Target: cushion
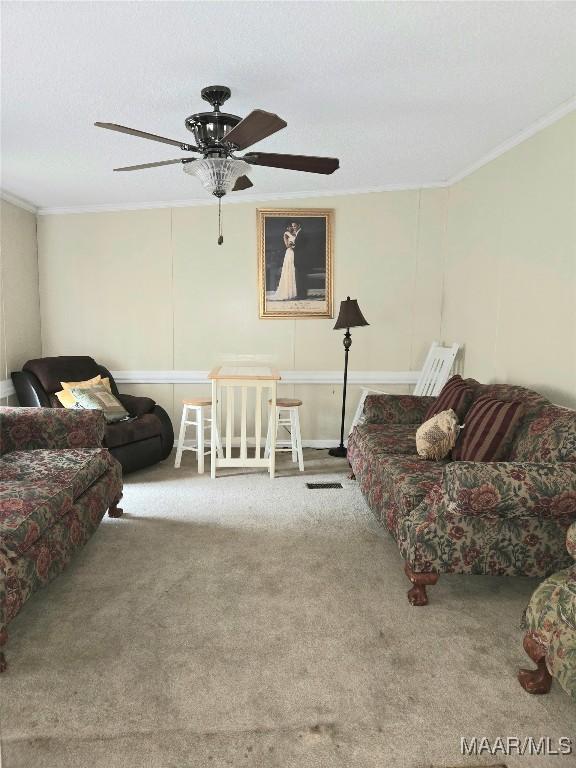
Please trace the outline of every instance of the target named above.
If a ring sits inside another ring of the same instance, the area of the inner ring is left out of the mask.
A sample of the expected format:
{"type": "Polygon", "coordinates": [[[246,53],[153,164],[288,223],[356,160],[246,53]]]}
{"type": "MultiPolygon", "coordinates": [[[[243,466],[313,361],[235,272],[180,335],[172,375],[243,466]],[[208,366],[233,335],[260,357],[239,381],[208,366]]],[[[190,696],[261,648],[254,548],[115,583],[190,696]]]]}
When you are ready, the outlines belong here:
{"type": "Polygon", "coordinates": [[[85,381],[73,382],[60,382],[63,388],[61,391],[55,393],[56,397],[63,407],[68,408],[77,408],[77,402],[71,391],[74,388],[89,388],[101,384],[110,390],[110,385],[109,378],[103,378],[99,375],[85,381]]]}
{"type": "Polygon", "coordinates": [[[425,396],[401,395],[373,394],[367,396],[364,403],[362,418],[366,423],[381,424],[411,424],[417,426],[422,422],[429,407],[434,402],[436,398],[425,396]]]}
{"type": "Polygon", "coordinates": [[[517,427],[523,414],[524,404],[520,402],[510,401],[502,401],[487,397],[482,397],[477,399],[470,409],[460,435],[452,454],[453,460],[468,461],[495,461],[508,459],[513,437],[517,427]]]}
{"type": "Polygon", "coordinates": [[[459,430],[458,419],[455,412],[449,409],[434,416],[419,427],[416,433],[416,448],[418,455],[428,460],[437,460],[446,458],[455,445],[459,430]]]}
{"type": "Polygon", "coordinates": [[[112,423],[128,417],[129,414],[117,398],[103,385],[87,388],[89,389],[77,388],[70,389],[79,406],[83,408],[101,410],[106,418],[107,423],[112,423]]]}
{"type": "Polygon", "coordinates": [[[463,421],[466,414],[471,405],[474,398],[474,391],[473,387],[463,380],[460,375],[455,375],[445,384],[438,396],[429,408],[425,416],[425,421],[442,412],[448,410],[454,410],[460,423],[463,421]]]}
{"type": "Polygon", "coordinates": [[[59,450],[41,449],[30,451],[15,451],[5,455],[0,462],[0,540],[7,551],[18,553],[24,552],[58,519],[70,511],[75,500],[110,468],[111,458],[107,450],[100,448],[86,449],[64,449],[59,450]]]}
{"type": "Polygon", "coordinates": [[[402,520],[414,511],[435,486],[441,485],[446,462],[427,461],[415,455],[410,456],[404,455],[371,456],[368,462],[369,470],[361,482],[370,486],[362,489],[367,495],[371,508],[376,511],[377,516],[396,539],[399,534],[399,527],[402,520]]]}
{"type": "Polygon", "coordinates": [[[64,486],[71,486],[73,499],[77,499],[86,490],[103,474],[110,468],[110,454],[103,448],[59,449],[41,449],[17,451],[4,455],[0,467],[0,478],[2,482],[9,480],[49,481],[64,486]]]}
{"type": "Polygon", "coordinates": [[[86,388],[98,385],[101,380],[101,376],[100,374],[87,380],[83,381],[72,381],[66,382],[62,381],[60,382],[64,390],[70,390],[76,387],[81,388],[86,388]]]}
{"type": "Polygon", "coordinates": [[[108,424],[105,431],[104,445],[108,448],[114,448],[150,438],[160,437],[162,433],[162,424],[159,418],[155,414],[150,413],[131,420],[108,424]]]}
{"type": "Polygon", "coordinates": [[[526,413],[514,439],[514,444],[510,457],[511,461],[543,462],[567,461],[576,462],[576,410],[550,405],[543,408],[533,417],[530,412],[526,413]]]}
{"type": "Polygon", "coordinates": [[[359,425],[355,428],[353,435],[353,441],[362,452],[375,455],[392,454],[402,454],[415,455],[415,425],[393,424],[374,424],[370,423],[359,425]]]}
{"type": "Polygon", "coordinates": [[[23,369],[35,375],[46,392],[52,394],[62,389],[60,381],[84,381],[100,374],[99,365],[89,356],[60,356],[58,357],[49,357],[30,360],[24,364],[23,369]]]}
{"type": "Polygon", "coordinates": [[[127,410],[131,416],[140,416],[152,412],[156,406],[156,402],[151,398],[143,396],[137,396],[126,394],[119,394],[118,398],[122,404],[127,410]]]}
{"type": "Polygon", "coordinates": [[[566,545],[568,551],[572,556],[576,561],[576,523],[573,523],[568,530],[567,534],[566,545]]]}

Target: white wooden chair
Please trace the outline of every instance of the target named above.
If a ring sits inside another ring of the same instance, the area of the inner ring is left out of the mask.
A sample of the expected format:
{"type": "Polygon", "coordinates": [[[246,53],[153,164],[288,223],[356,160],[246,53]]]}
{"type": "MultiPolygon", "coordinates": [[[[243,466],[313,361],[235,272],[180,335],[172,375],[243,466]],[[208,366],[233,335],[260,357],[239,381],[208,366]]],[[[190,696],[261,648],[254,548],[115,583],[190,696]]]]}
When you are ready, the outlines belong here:
{"type": "MultiPolygon", "coordinates": [[[[433,341],[412,394],[420,396],[437,396],[449,377],[460,346],[457,342],[449,346],[442,346],[439,342],[433,341]]],[[[350,427],[349,434],[355,426],[361,422],[363,413],[365,399],[370,394],[388,394],[382,390],[370,388],[362,388],[360,398],[350,427]]]]}

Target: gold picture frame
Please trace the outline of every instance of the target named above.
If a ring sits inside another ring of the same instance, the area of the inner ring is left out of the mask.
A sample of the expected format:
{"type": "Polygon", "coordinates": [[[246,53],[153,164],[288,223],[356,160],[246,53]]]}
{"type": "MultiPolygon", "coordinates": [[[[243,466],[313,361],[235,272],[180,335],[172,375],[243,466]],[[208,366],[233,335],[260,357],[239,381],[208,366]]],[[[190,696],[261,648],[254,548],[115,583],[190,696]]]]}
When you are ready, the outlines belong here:
{"type": "Polygon", "coordinates": [[[298,318],[333,318],[333,231],[334,209],[257,209],[259,318],[275,319],[298,318]]]}

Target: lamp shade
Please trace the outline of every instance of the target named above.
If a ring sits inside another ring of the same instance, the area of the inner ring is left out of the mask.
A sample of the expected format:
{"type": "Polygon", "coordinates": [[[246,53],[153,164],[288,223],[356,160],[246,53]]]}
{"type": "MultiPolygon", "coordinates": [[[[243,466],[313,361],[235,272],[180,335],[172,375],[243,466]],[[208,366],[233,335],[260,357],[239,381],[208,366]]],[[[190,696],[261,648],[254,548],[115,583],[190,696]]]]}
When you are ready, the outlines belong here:
{"type": "Polygon", "coordinates": [[[348,296],[346,300],[341,301],[339,313],[334,329],[344,329],[361,326],[367,326],[369,324],[364,317],[359,307],[356,299],[352,299],[348,296]]]}

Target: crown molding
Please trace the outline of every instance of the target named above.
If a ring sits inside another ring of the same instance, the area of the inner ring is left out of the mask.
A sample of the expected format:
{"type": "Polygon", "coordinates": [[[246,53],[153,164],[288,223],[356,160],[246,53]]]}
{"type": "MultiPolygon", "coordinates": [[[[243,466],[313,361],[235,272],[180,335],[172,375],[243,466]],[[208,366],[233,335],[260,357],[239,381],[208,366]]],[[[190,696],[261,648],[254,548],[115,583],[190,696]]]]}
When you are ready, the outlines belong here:
{"type": "MultiPolygon", "coordinates": [[[[367,187],[352,188],[341,190],[310,190],[301,192],[260,194],[254,192],[231,197],[227,196],[222,200],[225,205],[257,202],[264,204],[271,201],[295,200],[309,198],[330,198],[339,196],[443,188],[449,187],[465,178],[508,151],[569,114],[576,110],[576,98],[572,98],[494,148],[480,158],[457,173],[445,180],[433,182],[418,182],[367,187]]],[[[201,199],[154,201],[139,203],[127,203],[60,207],[37,207],[6,192],[2,192],[1,197],[9,202],[39,215],[58,215],[146,210],[151,209],[192,207],[213,205],[214,201],[209,197],[201,199]]]]}
{"type": "MultiPolygon", "coordinates": [[[[410,191],[422,189],[442,188],[447,186],[446,182],[400,184],[355,188],[340,190],[307,191],[288,193],[276,193],[264,194],[250,193],[246,195],[222,198],[222,205],[249,203],[265,203],[276,200],[287,200],[313,198],[329,198],[342,196],[389,192],[410,191]]],[[[149,209],[193,207],[208,206],[217,204],[211,196],[204,199],[180,200],[114,204],[93,206],[49,207],[37,209],[38,215],[62,215],[86,213],[95,213],[145,210],[149,209]]]]}
{"type": "Polygon", "coordinates": [[[505,153],[561,119],[576,110],[576,97],[564,103],[559,107],[546,115],[540,118],[529,126],[500,144],[479,159],[448,179],[445,186],[451,186],[465,178],[505,153]]]}
{"type": "Polygon", "coordinates": [[[0,198],[5,201],[11,204],[33,213],[38,213],[38,208],[31,203],[20,198],[4,190],[0,190],[0,198]]]}

